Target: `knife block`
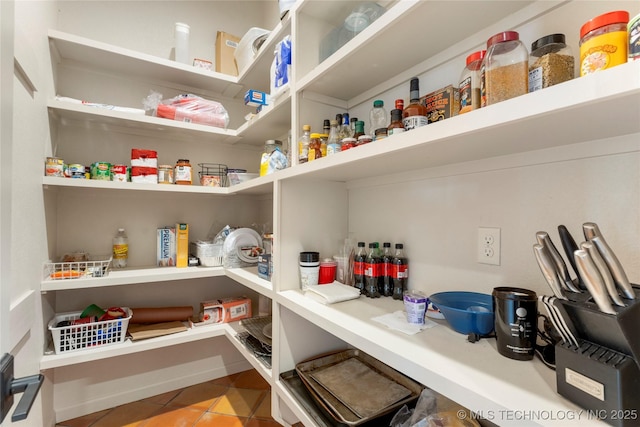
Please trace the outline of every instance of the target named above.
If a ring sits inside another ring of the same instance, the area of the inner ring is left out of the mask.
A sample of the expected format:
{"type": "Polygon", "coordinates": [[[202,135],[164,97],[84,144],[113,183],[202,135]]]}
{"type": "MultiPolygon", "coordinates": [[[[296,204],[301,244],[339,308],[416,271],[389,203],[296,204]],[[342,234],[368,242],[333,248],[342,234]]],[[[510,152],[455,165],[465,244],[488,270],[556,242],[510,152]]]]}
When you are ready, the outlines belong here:
{"type": "Polygon", "coordinates": [[[598,419],[616,427],[638,426],[640,419],[640,370],[635,360],[629,356],[594,343],[583,341],[580,348],[562,343],[556,344],[556,367],[557,393],[587,410],[582,416],[588,419],[598,419]]]}
{"type": "Polygon", "coordinates": [[[638,298],[634,300],[622,299],[629,305],[625,307],[614,306],[617,315],[611,315],[601,312],[591,297],[587,292],[577,293],[568,293],[567,297],[572,299],[567,300],[555,299],[556,305],[560,310],[572,331],[579,338],[626,355],[636,362],[638,368],[640,368],[640,334],[638,334],[638,328],[640,324],[640,286],[633,284],[633,288],[638,298]]]}

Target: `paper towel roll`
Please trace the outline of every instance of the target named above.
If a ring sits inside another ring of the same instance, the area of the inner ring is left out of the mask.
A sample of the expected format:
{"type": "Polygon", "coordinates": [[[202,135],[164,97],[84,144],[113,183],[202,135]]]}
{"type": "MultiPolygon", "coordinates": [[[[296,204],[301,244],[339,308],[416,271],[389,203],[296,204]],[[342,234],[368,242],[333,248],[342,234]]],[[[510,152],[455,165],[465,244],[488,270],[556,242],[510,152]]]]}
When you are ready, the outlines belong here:
{"type": "Polygon", "coordinates": [[[189,319],[193,316],[193,307],[189,306],[182,306],[180,307],[169,307],[147,308],[132,308],[133,314],[129,322],[133,324],[148,323],[157,323],[175,321],[185,321],[189,319]]]}

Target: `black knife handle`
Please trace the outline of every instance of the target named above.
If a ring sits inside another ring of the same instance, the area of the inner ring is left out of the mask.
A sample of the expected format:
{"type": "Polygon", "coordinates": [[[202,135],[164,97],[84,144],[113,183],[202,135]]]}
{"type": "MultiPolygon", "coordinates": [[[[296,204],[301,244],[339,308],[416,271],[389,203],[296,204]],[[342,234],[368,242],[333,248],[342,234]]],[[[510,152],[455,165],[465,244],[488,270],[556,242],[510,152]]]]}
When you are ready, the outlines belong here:
{"type": "Polygon", "coordinates": [[[574,257],[574,252],[579,249],[577,244],[568,230],[565,225],[558,225],[558,231],[562,245],[568,260],[571,265],[579,283],[581,288],[584,289],[585,287],[580,278],[574,257]]]}

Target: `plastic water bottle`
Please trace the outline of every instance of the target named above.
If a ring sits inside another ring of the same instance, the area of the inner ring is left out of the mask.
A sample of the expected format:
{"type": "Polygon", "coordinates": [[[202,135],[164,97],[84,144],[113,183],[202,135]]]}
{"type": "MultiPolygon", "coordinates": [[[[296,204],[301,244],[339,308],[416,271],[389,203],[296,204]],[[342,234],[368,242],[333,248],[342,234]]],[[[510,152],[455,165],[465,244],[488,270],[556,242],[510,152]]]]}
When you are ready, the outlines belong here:
{"type": "Polygon", "coordinates": [[[127,266],[128,256],[128,238],[124,228],[119,228],[117,233],[113,239],[113,257],[112,264],[114,268],[122,268],[127,266]]]}
{"type": "Polygon", "coordinates": [[[386,111],[384,108],[384,102],[381,100],[374,100],[373,107],[370,112],[370,116],[369,133],[371,136],[375,135],[375,130],[382,128],[386,129],[389,124],[386,111]]]}

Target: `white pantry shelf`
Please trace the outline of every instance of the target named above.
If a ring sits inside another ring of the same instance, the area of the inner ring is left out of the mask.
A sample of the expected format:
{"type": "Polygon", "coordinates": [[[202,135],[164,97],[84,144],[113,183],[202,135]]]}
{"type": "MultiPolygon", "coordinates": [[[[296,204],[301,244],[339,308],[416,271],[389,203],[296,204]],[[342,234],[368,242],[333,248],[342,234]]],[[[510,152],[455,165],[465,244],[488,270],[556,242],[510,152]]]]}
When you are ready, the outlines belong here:
{"type": "Polygon", "coordinates": [[[45,354],[40,361],[40,369],[43,370],[100,360],[108,358],[163,348],[165,347],[187,343],[220,336],[224,336],[227,332],[228,324],[218,324],[190,328],[185,331],[181,332],[134,342],[128,339],[122,343],[59,354],[45,354]]]}
{"type": "MultiPolygon", "coordinates": [[[[529,425],[521,419],[508,420],[508,415],[518,410],[531,412],[542,411],[558,414],[572,412],[576,414],[583,409],[556,394],[555,372],[545,366],[537,359],[529,362],[517,361],[503,357],[497,351],[494,340],[484,339],[474,343],[467,342],[467,337],[454,331],[445,322],[414,335],[408,335],[387,328],[371,318],[403,309],[402,302],[387,298],[372,299],[362,296],[358,299],[331,305],[324,305],[307,298],[298,289],[277,293],[276,299],[278,303],[320,328],[380,360],[397,370],[473,411],[487,414],[491,410],[495,416],[504,415],[505,419],[494,419],[499,425],[510,426],[529,425]]],[[[582,419],[580,425],[602,426],[602,422],[582,419]]],[[[551,424],[546,420],[540,420],[540,425],[551,424]]]]}
{"type": "Polygon", "coordinates": [[[124,285],[155,282],[161,282],[192,279],[225,276],[225,270],[221,267],[187,267],[183,268],[171,267],[149,267],[147,268],[138,268],[110,269],[108,275],[104,277],[54,280],[46,278],[41,282],[41,292],[90,288],[95,288],[124,285]]]}
{"type": "Polygon", "coordinates": [[[370,178],[373,171],[384,171],[385,175],[423,169],[578,143],[583,141],[620,136],[640,132],[640,61],[635,61],[528,94],[407,132],[373,143],[282,171],[281,179],[301,176],[338,181],[348,181],[370,178]],[[607,125],[602,119],[604,112],[611,117],[620,117],[614,126],[607,125]]]}

